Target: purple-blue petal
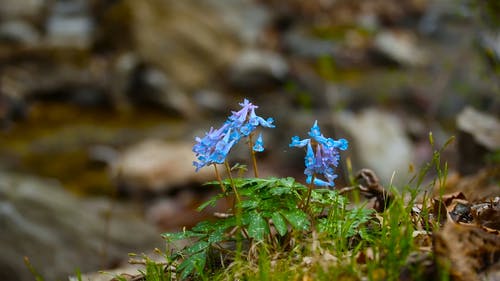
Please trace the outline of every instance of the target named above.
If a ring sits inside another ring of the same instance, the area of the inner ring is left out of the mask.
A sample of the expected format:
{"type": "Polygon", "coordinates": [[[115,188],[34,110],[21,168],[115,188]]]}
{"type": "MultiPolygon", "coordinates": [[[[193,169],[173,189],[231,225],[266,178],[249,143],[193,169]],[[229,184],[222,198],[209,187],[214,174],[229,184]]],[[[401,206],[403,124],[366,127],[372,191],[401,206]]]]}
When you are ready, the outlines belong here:
{"type": "Polygon", "coordinates": [[[264,151],[262,132],[258,137],[253,147],[253,150],[257,152],[261,152],[264,151]]]}

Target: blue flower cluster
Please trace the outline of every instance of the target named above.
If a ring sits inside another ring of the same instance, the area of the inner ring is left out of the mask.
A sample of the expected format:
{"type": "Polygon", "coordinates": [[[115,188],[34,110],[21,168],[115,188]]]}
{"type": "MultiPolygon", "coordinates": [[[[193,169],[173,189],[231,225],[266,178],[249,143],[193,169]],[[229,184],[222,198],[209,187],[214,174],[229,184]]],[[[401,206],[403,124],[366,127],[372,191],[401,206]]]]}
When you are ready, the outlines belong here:
{"type": "Polygon", "coordinates": [[[309,185],[312,181],[314,185],[324,187],[334,187],[334,179],[338,177],[334,172],[333,167],[337,167],[340,159],[339,150],[346,150],[348,147],[348,141],[344,139],[335,140],[333,139],[324,137],[321,133],[316,120],[309,133],[310,138],[302,140],[297,136],[292,137],[289,147],[306,147],[305,165],[306,167],[304,173],[307,176],[306,181],[309,185]],[[322,174],[326,180],[323,180],[316,177],[322,174]],[[315,146],[315,150],[313,150],[313,146],[315,146]]]}
{"type": "MultiPolygon", "coordinates": [[[[273,118],[265,119],[256,115],[255,110],[258,106],[252,104],[245,98],[243,102],[239,104],[243,107],[238,111],[233,111],[231,115],[221,128],[217,129],[211,128],[203,138],[195,137],[196,143],[193,147],[193,152],[195,152],[198,161],[193,162],[197,172],[200,168],[213,164],[223,164],[229,152],[234,145],[239,142],[241,138],[249,136],[259,125],[263,127],[274,128],[273,118]]],[[[253,150],[259,152],[264,150],[262,135],[260,133],[253,147],[253,150]]]]}

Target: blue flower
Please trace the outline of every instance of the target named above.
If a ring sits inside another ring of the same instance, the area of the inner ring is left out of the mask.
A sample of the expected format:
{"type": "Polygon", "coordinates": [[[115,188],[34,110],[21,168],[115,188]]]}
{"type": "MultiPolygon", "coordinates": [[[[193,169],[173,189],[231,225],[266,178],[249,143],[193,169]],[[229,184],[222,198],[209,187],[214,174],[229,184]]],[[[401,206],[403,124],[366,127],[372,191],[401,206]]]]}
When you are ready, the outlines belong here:
{"type": "Polygon", "coordinates": [[[265,119],[261,117],[256,115],[255,110],[258,106],[252,104],[245,98],[242,104],[241,102],[242,109],[238,111],[233,111],[231,116],[228,118],[228,122],[231,123],[232,127],[237,129],[243,136],[247,136],[251,134],[259,125],[263,127],[273,128],[275,127],[273,123],[274,122],[273,118],[265,119]]]}
{"type": "Polygon", "coordinates": [[[197,143],[193,147],[193,152],[195,152],[198,161],[194,161],[193,164],[196,168],[196,171],[205,166],[216,163],[219,164],[224,163],[228,153],[234,144],[236,144],[239,139],[238,135],[232,133],[232,130],[229,124],[224,124],[220,129],[214,130],[212,127],[209,132],[206,133],[205,137],[201,138],[197,137],[195,139],[197,143]]]}
{"type": "Polygon", "coordinates": [[[262,133],[260,133],[253,147],[253,151],[260,152],[264,151],[263,142],[262,133]]]}
{"type": "MultiPolygon", "coordinates": [[[[221,128],[215,129],[211,128],[203,138],[195,137],[196,144],[192,147],[196,155],[198,161],[194,161],[193,164],[197,171],[201,168],[213,164],[222,164],[226,159],[228,154],[233,146],[239,142],[242,137],[247,137],[256,130],[258,126],[274,128],[273,119],[271,118],[265,119],[256,115],[255,110],[258,106],[252,104],[245,98],[243,102],[239,104],[243,107],[238,111],[232,111],[232,115],[226,121],[221,128]]],[[[254,151],[264,151],[262,136],[260,134],[253,148],[254,151]]]]}
{"type": "Polygon", "coordinates": [[[305,182],[309,184],[313,183],[314,185],[323,187],[330,186],[330,187],[334,186],[334,180],[338,177],[335,173],[333,167],[337,167],[340,159],[339,150],[346,150],[348,147],[348,141],[344,139],[335,140],[330,138],[327,138],[322,135],[316,120],[309,132],[310,138],[302,140],[297,136],[292,137],[289,147],[302,147],[306,146],[305,167],[304,173],[307,177],[305,182]],[[318,178],[318,176],[323,176],[325,180],[318,178]],[[313,150],[313,146],[315,146],[315,150],[313,150]]]}

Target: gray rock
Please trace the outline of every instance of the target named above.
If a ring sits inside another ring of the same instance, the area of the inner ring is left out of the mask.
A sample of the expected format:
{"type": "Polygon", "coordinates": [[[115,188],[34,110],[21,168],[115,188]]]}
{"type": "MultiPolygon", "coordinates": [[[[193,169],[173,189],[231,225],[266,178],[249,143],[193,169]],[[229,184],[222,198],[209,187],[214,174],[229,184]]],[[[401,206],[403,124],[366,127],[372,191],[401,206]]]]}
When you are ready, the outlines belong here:
{"type": "Polygon", "coordinates": [[[250,49],[242,52],[231,67],[230,80],[234,86],[244,88],[257,88],[269,85],[278,82],[283,81],[289,72],[288,65],[284,58],[279,55],[279,54],[263,50],[250,49]]]}
{"type": "Polygon", "coordinates": [[[198,108],[204,109],[211,112],[217,112],[222,114],[226,114],[229,106],[228,101],[228,97],[221,92],[216,90],[208,89],[204,89],[196,92],[193,96],[193,100],[198,108]]]}
{"type": "Polygon", "coordinates": [[[306,34],[302,31],[297,29],[293,29],[285,34],[284,39],[284,45],[287,50],[293,54],[301,57],[315,59],[326,56],[333,56],[337,53],[339,48],[336,43],[331,40],[321,39],[311,37],[306,34]]]}
{"type": "Polygon", "coordinates": [[[485,55],[488,56],[493,63],[500,64],[500,31],[496,30],[497,31],[484,31],[480,34],[479,39],[479,43],[485,55]]]}
{"type": "Polygon", "coordinates": [[[94,29],[94,24],[89,12],[89,3],[85,0],[72,0],[70,1],[56,1],[51,7],[51,12],[46,23],[47,37],[46,39],[49,45],[61,47],[72,47],[85,48],[89,47],[92,42],[92,38],[94,29]]]}
{"type": "Polygon", "coordinates": [[[389,184],[395,171],[393,184],[400,186],[406,184],[409,178],[408,169],[409,165],[413,162],[413,149],[409,138],[406,136],[403,125],[400,120],[394,115],[374,109],[366,109],[358,114],[354,114],[349,112],[343,112],[339,113],[334,116],[334,121],[341,129],[347,133],[346,139],[350,141],[350,150],[353,155],[353,161],[354,171],[363,168],[369,168],[376,172],[384,184],[389,184]]]}
{"type": "Polygon", "coordinates": [[[106,199],[87,199],[79,198],[62,189],[57,182],[0,172],[0,242],[2,253],[0,260],[0,280],[33,280],[34,278],[23,263],[23,256],[28,257],[35,268],[46,280],[63,280],[78,268],[84,272],[107,268],[128,257],[126,253],[150,250],[162,243],[158,233],[153,227],[139,220],[130,207],[116,202],[112,203],[106,199]],[[109,224],[105,222],[107,217],[111,218],[109,224]]]}
{"type": "Polygon", "coordinates": [[[174,83],[184,90],[194,90],[204,86],[213,78],[214,73],[226,66],[234,59],[241,43],[235,36],[231,27],[217,9],[212,6],[192,0],[184,1],[145,0],[141,1],[126,0],[131,15],[132,39],[140,59],[147,62],[153,62],[163,70],[174,83]]]}
{"type": "Polygon", "coordinates": [[[467,107],[461,112],[457,118],[457,126],[460,130],[468,133],[472,135],[477,143],[483,146],[492,151],[500,149],[500,120],[491,115],[484,113],[478,111],[471,107],[467,107]]]}
{"type": "Polygon", "coordinates": [[[2,0],[0,7],[0,17],[10,19],[21,17],[36,17],[40,15],[43,11],[43,9],[47,1],[45,0],[25,0],[21,1],[17,0],[2,0]]]}
{"type": "Polygon", "coordinates": [[[192,144],[183,142],[170,143],[158,140],[146,140],[138,144],[129,148],[116,160],[112,166],[112,174],[115,181],[125,188],[131,193],[138,194],[150,192],[163,192],[175,187],[184,186],[194,182],[201,183],[215,179],[212,169],[205,169],[195,172],[195,168],[192,163],[196,160],[195,155],[192,151],[192,144]]]}
{"type": "Polygon", "coordinates": [[[16,20],[8,21],[0,24],[0,42],[4,41],[5,42],[17,43],[25,45],[29,45],[38,44],[40,37],[40,35],[36,29],[31,25],[28,22],[16,20]]]}
{"type": "Polygon", "coordinates": [[[390,59],[404,66],[419,67],[427,65],[430,62],[427,54],[419,44],[415,35],[408,31],[404,31],[400,30],[396,31],[390,31],[386,30],[377,34],[374,43],[375,50],[390,59]]]}
{"type": "Polygon", "coordinates": [[[128,89],[129,96],[136,102],[150,104],[162,107],[169,111],[185,117],[191,117],[195,115],[195,111],[190,98],[186,92],[181,89],[167,77],[166,73],[159,68],[149,65],[144,64],[138,66],[138,68],[134,71],[132,88],[128,89]]]}
{"type": "Polygon", "coordinates": [[[472,174],[477,172],[486,165],[486,157],[489,153],[500,152],[500,121],[495,117],[478,111],[470,107],[466,107],[457,117],[457,127],[459,131],[458,138],[459,172],[462,174],[472,174]]]}
{"type": "Polygon", "coordinates": [[[254,46],[258,43],[259,37],[261,36],[264,29],[270,22],[271,17],[270,12],[266,9],[265,5],[261,5],[249,0],[205,0],[206,4],[210,6],[220,14],[223,20],[234,33],[239,40],[245,45],[254,46]]]}

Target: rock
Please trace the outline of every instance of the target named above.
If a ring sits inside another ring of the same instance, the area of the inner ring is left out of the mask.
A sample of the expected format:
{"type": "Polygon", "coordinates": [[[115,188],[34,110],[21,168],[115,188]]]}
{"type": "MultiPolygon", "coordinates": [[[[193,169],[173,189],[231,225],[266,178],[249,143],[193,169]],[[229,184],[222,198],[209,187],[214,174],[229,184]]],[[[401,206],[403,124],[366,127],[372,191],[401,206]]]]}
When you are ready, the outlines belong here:
{"type": "Polygon", "coordinates": [[[210,206],[200,212],[196,208],[215,195],[213,191],[220,191],[219,186],[211,186],[203,189],[204,194],[200,194],[200,190],[184,190],[175,195],[174,197],[157,200],[148,206],[146,213],[146,217],[149,222],[153,223],[159,228],[166,231],[179,231],[186,227],[188,229],[195,226],[199,222],[205,220],[210,220],[214,219],[214,212],[225,212],[231,208],[230,200],[220,199],[214,207],[210,206]]]}
{"type": "Polygon", "coordinates": [[[495,32],[491,31],[483,31],[479,36],[478,41],[484,55],[488,60],[493,67],[500,65],[500,32],[498,31],[495,32]]]}
{"type": "Polygon", "coordinates": [[[459,131],[458,138],[459,172],[464,175],[476,173],[483,167],[486,165],[486,157],[488,153],[498,152],[500,149],[500,121],[496,118],[487,114],[477,111],[471,107],[467,107],[457,116],[457,128],[459,131]]]}
{"type": "Polygon", "coordinates": [[[0,42],[4,42],[25,45],[33,45],[38,44],[40,39],[40,35],[38,31],[31,25],[25,21],[13,20],[0,24],[0,42]]]}
{"type": "Polygon", "coordinates": [[[46,23],[47,37],[48,44],[52,46],[67,47],[88,48],[92,42],[94,28],[94,24],[89,12],[89,4],[87,0],[72,0],[68,1],[56,1],[51,7],[51,11],[46,23]]]}
{"type": "Polygon", "coordinates": [[[288,73],[288,66],[285,60],[278,54],[267,51],[250,49],[242,52],[231,68],[230,79],[232,85],[242,89],[256,89],[283,82],[288,73]]]}
{"type": "Polygon", "coordinates": [[[242,0],[205,0],[207,5],[208,5],[218,13],[219,13],[224,22],[237,38],[245,45],[250,46],[254,46],[258,43],[264,29],[270,22],[271,18],[271,12],[263,5],[259,4],[254,1],[242,0]]]}
{"type": "Polygon", "coordinates": [[[283,43],[286,50],[295,55],[306,58],[317,59],[321,57],[330,56],[334,55],[337,51],[338,47],[336,43],[331,40],[321,39],[312,37],[307,35],[301,30],[294,29],[285,33],[283,40],[283,43]]]}
{"type": "Polygon", "coordinates": [[[152,192],[164,192],[176,187],[185,186],[190,183],[201,183],[215,179],[212,169],[202,169],[196,173],[192,163],[195,159],[195,155],[192,151],[192,144],[185,142],[181,142],[171,143],[158,140],[146,140],[126,150],[112,166],[112,175],[115,181],[125,188],[129,192],[138,194],[152,192]]]}
{"type": "Polygon", "coordinates": [[[16,175],[0,172],[0,229],[0,247],[2,251],[0,258],[0,280],[33,280],[34,276],[27,270],[23,262],[23,256],[28,257],[35,268],[46,280],[63,280],[77,268],[85,272],[111,267],[119,261],[126,259],[129,252],[139,252],[152,249],[162,243],[159,234],[152,226],[140,221],[132,211],[131,206],[116,202],[112,203],[106,199],[89,199],[79,198],[63,190],[58,182],[29,177],[25,175],[16,175]],[[107,224],[107,216],[110,220],[107,224]]]}
{"type": "Polygon", "coordinates": [[[25,118],[27,113],[27,107],[24,101],[18,98],[14,98],[9,96],[5,96],[0,93],[0,129],[4,129],[9,127],[13,121],[17,121],[25,118]]]}
{"type": "Polygon", "coordinates": [[[0,18],[7,19],[11,19],[21,17],[37,17],[42,13],[44,8],[47,1],[45,0],[25,0],[21,1],[15,0],[3,0],[0,6],[0,18]]]}
{"type": "Polygon", "coordinates": [[[175,84],[184,89],[193,90],[205,85],[217,71],[226,66],[235,58],[240,43],[234,36],[230,25],[224,21],[224,17],[213,7],[205,1],[201,2],[192,0],[184,1],[167,0],[146,0],[142,1],[126,0],[132,17],[132,41],[141,60],[148,62],[153,62],[161,68],[175,84]]]}
{"type": "Polygon", "coordinates": [[[413,149],[410,140],[406,135],[401,121],[394,115],[374,109],[367,109],[357,114],[346,112],[337,113],[334,117],[334,121],[341,129],[347,133],[346,139],[350,141],[350,149],[353,156],[353,162],[354,170],[365,168],[374,170],[384,185],[390,183],[393,173],[396,171],[393,184],[397,186],[401,186],[407,183],[409,178],[408,170],[409,164],[413,162],[413,149]]]}
{"type": "Polygon", "coordinates": [[[456,5],[453,1],[447,0],[443,0],[439,1],[429,1],[428,7],[424,11],[424,13],[420,19],[418,25],[418,31],[426,35],[439,35],[439,33],[442,33],[446,25],[445,23],[446,19],[454,18],[459,20],[463,19],[464,13],[466,13],[466,9],[463,9],[456,5]]]}
{"type": "Polygon", "coordinates": [[[134,70],[131,78],[132,80],[130,87],[127,91],[130,100],[134,102],[134,104],[145,104],[163,108],[172,113],[187,117],[191,117],[195,115],[195,111],[191,101],[186,92],[182,91],[176,84],[172,82],[162,70],[151,65],[145,64],[140,64],[134,70]]]}
{"type": "Polygon", "coordinates": [[[228,99],[223,93],[216,90],[209,89],[206,89],[195,92],[193,96],[193,100],[198,108],[206,110],[210,112],[222,114],[227,114],[227,108],[229,108],[228,99]]]}
{"type": "Polygon", "coordinates": [[[388,59],[404,66],[417,67],[421,67],[426,65],[430,62],[428,56],[419,44],[415,35],[409,31],[397,30],[399,31],[392,30],[394,31],[383,31],[378,34],[377,35],[374,40],[374,45],[375,51],[384,56],[388,59]]]}

